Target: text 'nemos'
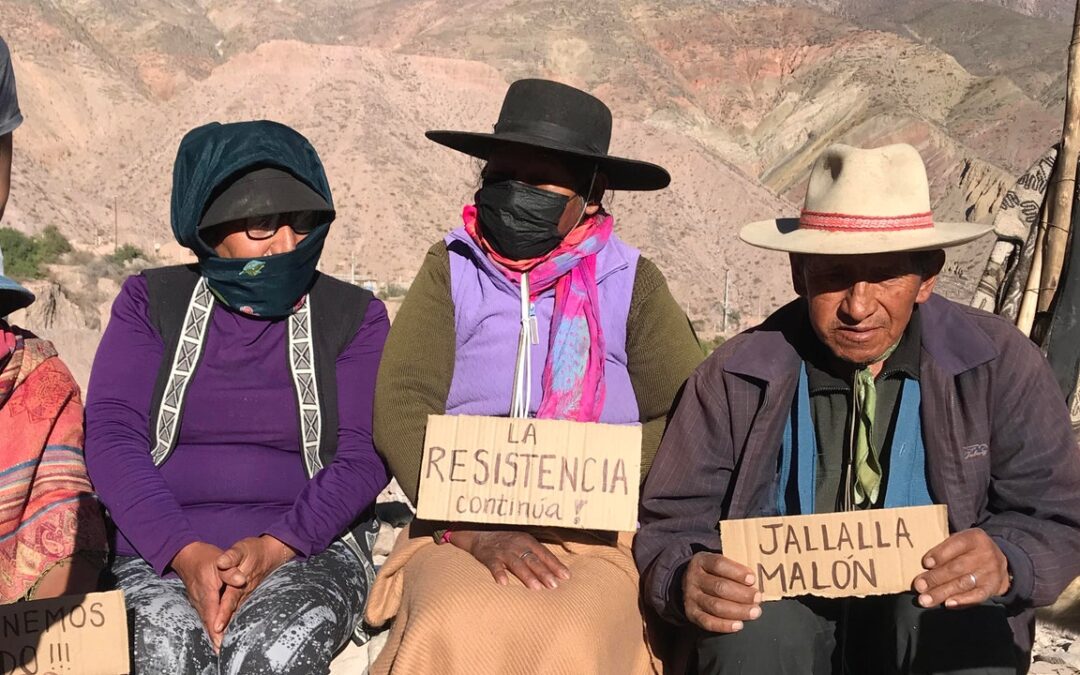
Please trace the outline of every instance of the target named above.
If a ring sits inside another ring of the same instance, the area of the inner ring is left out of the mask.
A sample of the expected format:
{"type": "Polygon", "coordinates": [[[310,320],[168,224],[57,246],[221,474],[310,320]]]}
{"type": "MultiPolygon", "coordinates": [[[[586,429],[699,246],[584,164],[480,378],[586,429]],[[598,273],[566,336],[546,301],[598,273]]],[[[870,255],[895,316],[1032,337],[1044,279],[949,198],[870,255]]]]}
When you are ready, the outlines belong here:
{"type": "Polygon", "coordinates": [[[937,505],[814,515],[721,521],[721,540],[725,556],[750,567],[766,600],[810,594],[826,597],[856,597],[896,593],[910,590],[913,579],[923,571],[922,558],[931,548],[948,537],[945,506],[937,505]]]}
{"type": "Polygon", "coordinates": [[[65,673],[90,675],[127,673],[129,669],[127,620],[122,591],[107,592],[15,603],[0,607],[0,674],[16,673],[29,675],[51,673],[57,675],[65,673]]]}
{"type": "Polygon", "coordinates": [[[640,470],[641,427],[563,421],[473,416],[432,416],[428,420],[417,510],[418,517],[433,520],[532,525],[611,530],[631,530],[635,528],[640,470]]]}

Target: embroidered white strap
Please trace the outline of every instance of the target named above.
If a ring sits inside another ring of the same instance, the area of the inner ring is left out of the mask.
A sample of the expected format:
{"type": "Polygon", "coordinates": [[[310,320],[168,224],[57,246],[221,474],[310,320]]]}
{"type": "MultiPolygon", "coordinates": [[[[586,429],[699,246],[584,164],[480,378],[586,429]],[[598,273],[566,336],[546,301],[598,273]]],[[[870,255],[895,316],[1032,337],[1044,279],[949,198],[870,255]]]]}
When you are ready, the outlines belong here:
{"type": "Polygon", "coordinates": [[[288,318],[288,347],[290,368],[298,403],[300,418],[301,441],[304,464],[310,478],[323,467],[319,451],[321,440],[321,413],[318,394],[310,310],[311,298],[309,295],[299,309],[288,318]]]}
{"type": "Polygon", "coordinates": [[[167,384],[158,410],[155,431],[156,438],[151,455],[156,466],[162,464],[173,449],[187,387],[201,356],[205,337],[215,299],[205,279],[200,277],[192,294],[185,316],[167,384]]]}
{"type": "MultiPolygon", "coordinates": [[[[288,320],[288,347],[290,368],[300,412],[301,436],[304,463],[309,479],[324,467],[320,453],[322,420],[318,393],[311,318],[312,299],[309,295],[301,307],[288,320]]],[[[378,529],[370,532],[365,546],[361,546],[353,532],[347,530],[341,536],[342,541],[351,549],[363,566],[366,588],[370,589],[374,585],[375,571],[370,561],[370,555],[378,529]]],[[[371,637],[364,629],[362,622],[358,622],[354,629],[354,636],[364,643],[371,637]]]]}

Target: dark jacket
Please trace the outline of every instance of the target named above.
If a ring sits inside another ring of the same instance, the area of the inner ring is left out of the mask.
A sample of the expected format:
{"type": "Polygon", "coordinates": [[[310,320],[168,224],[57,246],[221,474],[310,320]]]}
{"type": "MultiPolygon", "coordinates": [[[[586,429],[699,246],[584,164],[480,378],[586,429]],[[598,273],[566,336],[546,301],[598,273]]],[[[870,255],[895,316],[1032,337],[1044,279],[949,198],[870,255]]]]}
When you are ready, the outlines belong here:
{"type": "MultiPolygon", "coordinates": [[[[1031,607],[1050,604],[1080,571],[1080,452],[1071,434],[1067,409],[1050,369],[1036,347],[1004,319],[933,296],[920,307],[922,334],[920,377],[923,427],[930,486],[936,501],[947,505],[952,532],[981,526],[1006,554],[1015,580],[1005,599],[1018,648],[1030,650],[1033,628],[1031,607]]],[[[796,346],[805,334],[806,304],[800,299],[775,312],[760,326],[729,340],[698,368],[687,383],[645,485],[642,500],[642,526],[634,545],[646,603],[670,623],[684,623],[680,576],[695,551],[719,551],[718,520],[775,515],[778,462],[782,431],[789,413],[801,359],[796,346]]]]}

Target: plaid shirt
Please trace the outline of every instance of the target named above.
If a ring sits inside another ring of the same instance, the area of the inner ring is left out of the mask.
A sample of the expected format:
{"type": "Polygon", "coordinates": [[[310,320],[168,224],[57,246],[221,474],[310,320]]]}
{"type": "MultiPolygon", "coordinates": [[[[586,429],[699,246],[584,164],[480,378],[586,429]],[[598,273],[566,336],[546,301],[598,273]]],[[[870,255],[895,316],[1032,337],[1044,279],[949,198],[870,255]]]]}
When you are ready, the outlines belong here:
{"type": "MultiPolygon", "coordinates": [[[[921,405],[930,486],[936,502],[948,505],[950,529],[954,532],[978,526],[987,532],[1007,556],[1014,583],[1005,599],[1018,648],[1031,649],[1032,607],[1050,604],[1080,571],[1080,451],[1072,435],[1066,405],[1051,371],[1037,348],[1004,319],[934,296],[922,306],[921,405]]],[[[720,551],[718,520],[774,515],[779,449],[805,347],[805,309],[800,299],[775,312],[761,325],[726,342],[689,377],[643,490],[640,528],[634,547],[646,603],[670,623],[685,623],[680,577],[696,551],[720,551]]]]}

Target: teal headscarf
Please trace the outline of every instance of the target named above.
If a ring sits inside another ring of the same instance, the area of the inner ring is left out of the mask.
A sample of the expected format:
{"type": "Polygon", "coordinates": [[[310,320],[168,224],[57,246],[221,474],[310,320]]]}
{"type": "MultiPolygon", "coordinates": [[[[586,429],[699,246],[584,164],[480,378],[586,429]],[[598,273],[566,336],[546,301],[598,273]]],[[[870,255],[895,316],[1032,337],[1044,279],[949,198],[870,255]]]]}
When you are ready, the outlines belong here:
{"type": "Polygon", "coordinates": [[[234,310],[261,317],[281,317],[293,312],[316,278],[317,266],[335,211],[324,211],[316,228],[289,253],[250,259],[220,258],[201,238],[198,225],[207,206],[220,190],[242,175],[259,168],[274,167],[288,172],[320,195],[333,208],[332,196],[321,161],[308,140],[292,128],[266,120],[225,124],[211,123],[190,131],[181,141],[174,166],[171,208],[171,222],[175,240],[198,255],[201,272],[217,297],[234,310]]]}

